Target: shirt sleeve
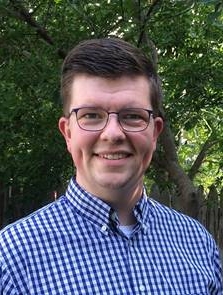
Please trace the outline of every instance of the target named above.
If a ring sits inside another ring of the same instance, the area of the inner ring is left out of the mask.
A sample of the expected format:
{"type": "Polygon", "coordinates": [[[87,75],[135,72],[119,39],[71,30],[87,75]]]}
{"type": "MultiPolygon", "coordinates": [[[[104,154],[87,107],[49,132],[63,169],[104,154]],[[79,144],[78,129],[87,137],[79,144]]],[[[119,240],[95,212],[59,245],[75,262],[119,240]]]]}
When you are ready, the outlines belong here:
{"type": "Polygon", "coordinates": [[[13,283],[10,275],[7,271],[6,266],[5,268],[4,263],[1,254],[0,255],[0,295],[19,295],[16,290],[13,283]]]}
{"type": "Polygon", "coordinates": [[[216,286],[215,290],[217,290],[217,292],[214,291],[210,294],[217,295],[222,295],[223,293],[223,275],[221,262],[220,258],[219,251],[216,245],[215,245],[213,257],[213,263],[214,271],[216,279],[216,286]]]}

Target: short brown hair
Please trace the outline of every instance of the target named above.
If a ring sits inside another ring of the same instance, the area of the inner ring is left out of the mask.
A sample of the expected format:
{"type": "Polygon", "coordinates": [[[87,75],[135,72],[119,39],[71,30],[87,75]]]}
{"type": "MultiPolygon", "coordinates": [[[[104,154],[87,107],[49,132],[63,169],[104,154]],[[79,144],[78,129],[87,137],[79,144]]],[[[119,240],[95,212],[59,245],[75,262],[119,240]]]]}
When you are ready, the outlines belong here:
{"type": "Polygon", "coordinates": [[[84,41],[80,43],[70,51],[65,59],[62,67],[61,90],[61,98],[62,96],[64,114],[67,116],[68,114],[71,96],[70,93],[71,86],[73,82],[74,77],[80,74],[84,74],[111,79],[119,78],[122,76],[131,76],[133,77],[142,75],[149,79],[151,90],[151,102],[155,115],[160,115],[160,106],[162,97],[162,93],[160,85],[160,81],[153,64],[148,57],[146,57],[140,49],[121,39],[117,38],[103,38],[101,39],[92,39],[84,41]]]}

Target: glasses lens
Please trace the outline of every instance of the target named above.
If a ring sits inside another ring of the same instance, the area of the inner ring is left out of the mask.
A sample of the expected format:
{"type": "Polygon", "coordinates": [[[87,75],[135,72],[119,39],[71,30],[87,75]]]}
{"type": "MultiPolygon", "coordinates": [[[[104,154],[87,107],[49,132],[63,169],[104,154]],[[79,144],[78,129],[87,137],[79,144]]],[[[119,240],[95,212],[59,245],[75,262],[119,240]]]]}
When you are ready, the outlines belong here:
{"type": "Polygon", "coordinates": [[[119,113],[119,121],[123,129],[127,131],[141,131],[147,128],[149,124],[150,118],[150,113],[147,111],[143,109],[124,109],[126,110],[121,110],[119,113]]]}
{"type": "Polygon", "coordinates": [[[104,128],[106,124],[108,116],[107,112],[101,109],[91,107],[85,107],[80,109],[79,109],[77,113],[77,120],[80,127],[81,128],[85,130],[94,131],[100,130],[104,128]]]}

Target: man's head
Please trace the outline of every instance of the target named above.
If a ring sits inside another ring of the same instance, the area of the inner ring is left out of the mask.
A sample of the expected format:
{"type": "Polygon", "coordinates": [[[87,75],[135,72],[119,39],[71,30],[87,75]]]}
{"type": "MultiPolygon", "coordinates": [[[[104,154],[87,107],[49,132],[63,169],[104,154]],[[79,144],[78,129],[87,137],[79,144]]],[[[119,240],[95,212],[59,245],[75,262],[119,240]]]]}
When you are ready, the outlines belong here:
{"type": "Polygon", "coordinates": [[[143,76],[147,78],[150,84],[150,99],[155,116],[160,114],[160,107],[162,95],[161,91],[160,82],[153,65],[151,61],[143,54],[141,50],[122,40],[117,38],[104,38],[102,39],[93,39],[82,42],[71,50],[65,60],[62,68],[61,91],[63,102],[64,115],[68,117],[71,98],[71,86],[75,78],[76,77],[81,74],[86,74],[91,76],[112,79],[117,79],[123,76],[132,77],[143,76]]]}
{"type": "Polygon", "coordinates": [[[157,77],[152,65],[138,49],[119,39],[102,39],[85,41],[73,49],[68,55],[64,62],[62,80],[62,94],[64,101],[64,116],[59,119],[59,128],[66,141],[67,148],[73,159],[76,170],[76,180],[85,189],[95,195],[100,197],[106,202],[115,206],[123,202],[136,201],[135,197],[139,198],[142,191],[143,176],[150,163],[156,145],[157,139],[163,127],[163,119],[157,115],[161,95],[157,77]]]}

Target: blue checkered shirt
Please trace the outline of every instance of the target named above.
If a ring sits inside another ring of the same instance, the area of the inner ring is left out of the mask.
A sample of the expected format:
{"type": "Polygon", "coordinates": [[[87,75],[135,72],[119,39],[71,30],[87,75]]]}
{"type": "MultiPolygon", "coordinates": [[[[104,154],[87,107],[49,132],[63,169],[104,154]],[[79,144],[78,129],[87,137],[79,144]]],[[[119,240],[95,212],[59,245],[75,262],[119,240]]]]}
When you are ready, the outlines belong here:
{"type": "Polygon", "coordinates": [[[36,295],[83,294],[130,295],[141,294],[164,295],[195,295],[209,294],[222,295],[221,272],[217,248],[210,234],[196,221],[172,210],[148,198],[145,192],[138,204],[133,208],[137,223],[129,239],[122,233],[116,213],[104,202],[86,192],[72,179],[65,194],[56,201],[2,230],[0,234],[0,295],[24,295],[29,294],[36,295]]]}

